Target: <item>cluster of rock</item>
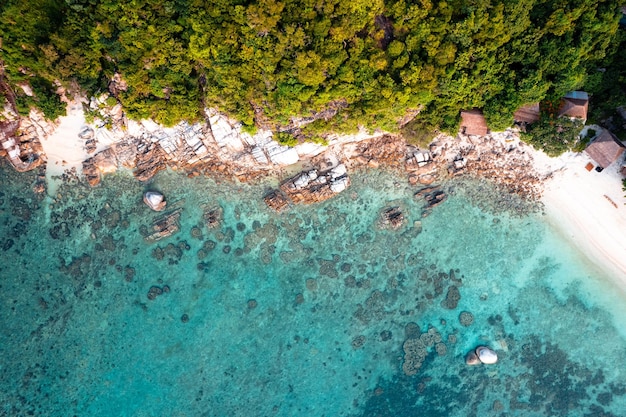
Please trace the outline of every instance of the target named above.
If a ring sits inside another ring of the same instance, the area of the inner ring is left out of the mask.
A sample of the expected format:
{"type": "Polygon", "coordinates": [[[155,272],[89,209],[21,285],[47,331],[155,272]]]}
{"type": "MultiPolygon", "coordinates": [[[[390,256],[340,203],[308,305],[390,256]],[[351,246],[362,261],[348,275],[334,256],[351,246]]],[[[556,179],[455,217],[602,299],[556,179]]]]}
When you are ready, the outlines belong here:
{"type": "MultiPolygon", "coordinates": [[[[190,125],[186,123],[181,123],[173,128],[166,128],[154,127],[151,123],[144,122],[140,124],[130,123],[135,127],[118,139],[114,137],[106,140],[114,140],[109,146],[83,162],[83,173],[92,186],[97,185],[100,181],[102,174],[111,173],[122,167],[132,169],[135,177],[141,181],[147,181],[160,171],[165,169],[168,165],[174,168],[186,167],[211,158],[211,154],[206,143],[206,133],[201,125],[190,125]]],[[[94,147],[88,143],[94,140],[86,129],[80,133],[87,138],[86,146],[94,147]]],[[[104,136],[110,135],[108,131],[99,130],[95,133],[104,136]]]]}
{"type": "Polygon", "coordinates": [[[425,205],[422,211],[422,217],[426,217],[432,212],[433,208],[437,206],[446,200],[447,196],[441,189],[439,186],[427,186],[417,191],[413,196],[417,199],[424,199],[425,205]]]}
{"type": "Polygon", "coordinates": [[[528,145],[521,141],[517,132],[511,129],[501,132],[495,132],[479,137],[460,134],[455,138],[439,135],[430,146],[430,151],[434,159],[452,176],[465,174],[481,178],[487,178],[501,186],[507,191],[518,195],[529,200],[537,200],[541,195],[541,181],[545,178],[546,174],[539,173],[533,166],[533,158],[527,151],[528,145]]]}
{"type": "Polygon", "coordinates": [[[386,229],[396,230],[403,226],[406,222],[404,214],[399,206],[393,206],[391,207],[386,207],[381,210],[379,217],[379,227],[386,229]]]}
{"type": "Polygon", "coordinates": [[[399,169],[404,169],[407,151],[407,144],[401,137],[387,134],[383,134],[382,136],[371,138],[366,137],[357,142],[347,143],[341,144],[341,149],[335,148],[334,153],[345,155],[346,162],[351,168],[362,167],[376,168],[381,167],[385,167],[399,169]]]}
{"type": "Polygon", "coordinates": [[[218,205],[209,205],[211,204],[203,206],[203,219],[204,223],[208,230],[219,228],[222,222],[223,218],[223,208],[218,205]]]}
{"type": "Polygon", "coordinates": [[[171,288],[167,285],[162,286],[164,287],[160,287],[155,285],[150,287],[147,294],[147,298],[150,300],[154,300],[155,299],[159,296],[165,293],[169,293],[171,288]]]}
{"type": "Polygon", "coordinates": [[[10,97],[8,99],[3,110],[0,113],[0,157],[6,157],[18,172],[25,172],[34,169],[45,162],[43,149],[40,140],[48,136],[48,134],[53,128],[38,111],[31,111],[28,118],[24,118],[20,117],[10,97]]]}
{"type": "Polygon", "coordinates": [[[313,169],[304,171],[293,177],[285,181],[280,185],[279,190],[272,190],[264,198],[267,205],[271,208],[277,211],[282,211],[291,203],[309,204],[324,201],[345,190],[350,184],[350,179],[347,173],[347,167],[343,164],[339,163],[323,171],[320,169],[313,169]]]}
{"type": "Polygon", "coordinates": [[[144,239],[148,242],[152,243],[177,233],[180,229],[179,219],[182,211],[181,207],[172,211],[166,213],[156,218],[152,223],[150,228],[144,232],[144,239]]]}

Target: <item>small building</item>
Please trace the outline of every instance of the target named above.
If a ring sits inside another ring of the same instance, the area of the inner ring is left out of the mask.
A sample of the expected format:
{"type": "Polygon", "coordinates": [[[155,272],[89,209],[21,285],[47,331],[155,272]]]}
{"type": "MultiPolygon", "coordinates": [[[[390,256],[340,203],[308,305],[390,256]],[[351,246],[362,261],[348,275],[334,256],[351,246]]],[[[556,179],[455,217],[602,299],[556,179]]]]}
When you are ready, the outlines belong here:
{"type": "Polygon", "coordinates": [[[485,118],[481,110],[476,109],[471,110],[465,110],[461,111],[461,118],[460,133],[467,135],[472,135],[483,136],[489,133],[489,129],[485,118]]]}
{"type": "Polygon", "coordinates": [[[594,141],[588,145],[585,151],[596,163],[600,167],[604,169],[621,158],[626,150],[626,146],[616,137],[612,133],[605,129],[600,135],[598,135],[594,141]]]}
{"type": "Polygon", "coordinates": [[[514,118],[515,122],[528,123],[528,124],[533,123],[540,120],[540,107],[539,103],[531,103],[533,104],[528,104],[521,107],[514,112],[514,118]]]}
{"type": "Polygon", "coordinates": [[[561,100],[559,111],[559,117],[565,116],[566,117],[582,119],[586,123],[587,117],[589,97],[587,93],[582,91],[574,91],[565,95],[561,100]]]}

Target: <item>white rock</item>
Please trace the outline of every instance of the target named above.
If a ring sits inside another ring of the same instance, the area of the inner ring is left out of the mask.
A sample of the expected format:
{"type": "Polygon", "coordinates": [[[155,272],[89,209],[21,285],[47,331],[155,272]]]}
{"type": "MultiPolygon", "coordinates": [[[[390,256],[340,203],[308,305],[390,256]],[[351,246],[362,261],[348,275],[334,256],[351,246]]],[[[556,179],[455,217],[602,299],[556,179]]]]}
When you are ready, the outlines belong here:
{"type": "Polygon", "coordinates": [[[297,179],[293,181],[294,186],[298,189],[306,187],[309,183],[310,182],[309,177],[307,173],[302,173],[297,179]]]}
{"type": "Polygon", "coordinates": [[[271,161],[275,164],[284,166],[289,165],[295,164],[299,160],[299,156],[296,150],[293,148],[277,145],[279,146],[273,146],[269,145],[266,149],[268,152],[271,161]]]}
{"type": "Polygon", "coordinates": [[[237,130],[233,128],[233,127],[226,118],[218,113],[213,113],[209,118],[209,122],[213,136],[220,147],[226,147],[238,152],[243,151],[244,149],[244,145],[237,130]]]}
{"type": "Polygon", "coordinates": [[[296,145],[295,148],[301,158],[308,158],[316,156],[323,152],[327,148],[324,146],[316,143],[308,142],[303,142],[303,143],[296,145]]]}
{"type": "Polygon", "coordinates": [[[349,185],[349,181],[348,177],[342,177],[338,179],[331,182],[330,187],[331,191],[335,192],[333,193],[338,193],[345,190],[348,186],[349,185]]]}
{"type": "Polygon", "coordinates": [[[19,148],[16,147],[9,150],[8,151],[9,158],[17,158],[20,156],[20,152],[19,148]]]}
{"type": "Polygon", "coordinates": [[[318,174],[317,170],[313,169],[313,170],[308,171],[307,175],[308,175],[309,180],[312,181],[316,180],[318,178],[318,174]]]}
{"type": "Polygon", "coordinates": [[[476,348],[476,353],[480,361],[484,364],[494,364],[498,361],[497,353],[491,349],[485,346],[480,346],[476,348]]]}
{"type": "Polygon", "coordinates": [[[251,150],[252,155],[257,162],[263,164],[268,164],[269,162],[262,148],[258,146],[256,146],[251,150]]]}
{"type": "Polygon", "coordinates": [[[161,211],[165,207],[166,203],[162,194],[157,192],[149,191],[144,194],[144,201],[152,210],[157,211],[161,211]]]}
{"type": "Polygon", "coordinates": [[[338,178],[347,174],[347,169],[345,165],[343,164],[339,164],[330,171],[330,175],[333,179],[338,178]]]}

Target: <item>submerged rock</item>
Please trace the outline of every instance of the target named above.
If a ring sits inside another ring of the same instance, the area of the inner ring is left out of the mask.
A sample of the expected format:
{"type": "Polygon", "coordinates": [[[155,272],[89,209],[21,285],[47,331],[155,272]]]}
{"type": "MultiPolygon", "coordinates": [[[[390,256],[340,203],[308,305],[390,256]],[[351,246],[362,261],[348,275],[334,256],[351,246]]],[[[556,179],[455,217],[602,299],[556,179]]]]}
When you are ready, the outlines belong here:
{"type": "Polygon", "coordinates": [[[149,191],[144,194],[143,200],[145,204],[149,206],[152,210],[157,211],[162,211],[165,207],[167,203],[166,202],[163,195],[160,192],[149,191]]]}
{"type": "Polygon", "coordinates": [[[387,229],[396,230],[403,226],[405,223],[405,218],[401,208],[397,206],[393,207],[387,207],[382,210],[380,214],[379,224],[381,228],[387,229]]]}
{"type": "Polygon", "coordinates": [[[494,364],[498,361],[497,353],[488,347],[484,346],[480,346],[476,348],[476,354],[481,363],[486,364],[494,364]]]}
{"type": "Polygon", "coordinates": [[[277,212],[280,212],[289,207],[289,201],[283,193],[278,190],[273,190],[264,196],[264,200],[268,207],[272,209],[277,212]]]}
{"type": "Polygon", "coordinates": [[[462,311],[459,316],[459,320],[461,325],[466,327],[471,325],[473,323],[474,319],[472,313],[466,311],[462,311]]]}
{"type": "Polygon", "coordinates": [[[476,351],[469,351],[465,358],[465,362],[466,364],[471,366],[480,364],[481,362],[478,356],[475,352],[476,351]]]}

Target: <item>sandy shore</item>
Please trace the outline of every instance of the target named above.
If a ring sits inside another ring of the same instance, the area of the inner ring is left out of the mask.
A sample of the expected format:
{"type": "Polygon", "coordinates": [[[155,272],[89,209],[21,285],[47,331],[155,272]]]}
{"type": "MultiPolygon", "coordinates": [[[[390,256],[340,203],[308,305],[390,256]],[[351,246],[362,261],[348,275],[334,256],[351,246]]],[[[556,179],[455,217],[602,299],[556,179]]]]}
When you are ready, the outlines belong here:
{"type": "Polygon", "coordinates": [[[592,160],[585,154],[568,153],[557,159],[547,160],[546,156],[538,156],[537,160],[541,168],[546,168],[546,164],[551,164],[551,168],[559,168],[545,184],[545,189],[542,200],[545,205],[548,220],[562,236],[570,241],[587,256],[589,261],[605,272],[616,285],[626,292],[626,201],[617,164],[612,165],[600,173],[586,170],[585,165],[592,160]]]}
{"type": "Polygon", "coordinates": [[[81,129],[86,124],[81,102],[71,102],[67,108],[67,115],[59,118],[57,127],[49,137],[40,141],[48,158],[47,165],[47,174],[48,178],[57,175],[61,175],[64,171],[72,168],[76,168],[78,172],[82,172],[82,162],[90,157],[87,153],[84,147],[84,141],[80,139],[78,135],[81,129]]]}
{"type": "Polygon", "coordinates": [[[84,146],[85,141],[79,138],[79,134],[86,122],[81,102],[76,101],[68,103],[67,110],[67,115],[59,118],[58,125],[52,134],[40,141],[47,157],[46,175],[48,186],[48,192],[51,196],[56,192],[57,182],[53,177],[62,175],[64,171],[75,168],[77,173],[82,173],[82,162],[91,156],[87,153],[84,146]]]}

